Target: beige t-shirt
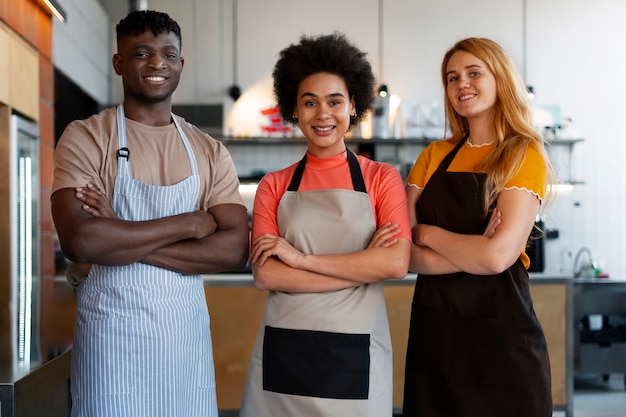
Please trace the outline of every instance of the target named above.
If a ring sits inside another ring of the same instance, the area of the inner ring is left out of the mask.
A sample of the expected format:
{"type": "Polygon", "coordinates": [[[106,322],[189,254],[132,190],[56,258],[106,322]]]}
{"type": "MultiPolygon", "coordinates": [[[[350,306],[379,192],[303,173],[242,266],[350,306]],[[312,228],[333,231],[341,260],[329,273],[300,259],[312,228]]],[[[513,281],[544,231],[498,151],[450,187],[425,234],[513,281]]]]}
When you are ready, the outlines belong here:
{"type": "MultiPolygon", "coordinates": [[[[116,156],[119,148],[117,130],[116,108],[110,108],[86,119],[72,122],[66,128],[56,147],[55,154],[55,166],[52,193],[63,188],[83,186],[90,182],[103,190],[111,202],[118,168],[116,156]]],[[[161,127],[148,126],[126,118],[127,147],[130,151],[129,158],[132,176],[139,181],[154,185],[171,185],[179,182],[191,175],[191,167],[185,146],[174,124],[161,127]]],[[[197,162],[200,179],[200,192],[196,209],[206,210],[211,207],[221,204],[244,204],[238,190],[239,182],[233,161],[228,151],[222,143],[212,138],[180,117],[175,116],[189,141],[197,162]]]]}

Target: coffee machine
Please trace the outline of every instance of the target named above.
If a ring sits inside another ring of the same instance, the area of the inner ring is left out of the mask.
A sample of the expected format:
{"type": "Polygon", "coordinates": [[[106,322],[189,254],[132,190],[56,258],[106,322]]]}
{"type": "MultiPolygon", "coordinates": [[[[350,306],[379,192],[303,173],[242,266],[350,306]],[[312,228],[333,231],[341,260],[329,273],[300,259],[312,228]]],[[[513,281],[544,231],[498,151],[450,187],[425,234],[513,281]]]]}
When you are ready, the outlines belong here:
{"type": "Polygon", "coordinates": [[[383,84],[379,87],[378,92],[375,98],[372,121],[372,136],[375,138],[380,138],[387,139],[390,135],[390,96],[388,92],[387,86],[383,84]]]}
{"type": "Polygon", "coordinates": [[[404,129],[404,123],[402,118],[400,105],[401,101],[399,96],[390,94],[386,85],[382,84],[379,88],[375,98],[374,106],[372,116],[372,137],[380,139],[397,138],[403,138],[405,134],[404,129]]]}

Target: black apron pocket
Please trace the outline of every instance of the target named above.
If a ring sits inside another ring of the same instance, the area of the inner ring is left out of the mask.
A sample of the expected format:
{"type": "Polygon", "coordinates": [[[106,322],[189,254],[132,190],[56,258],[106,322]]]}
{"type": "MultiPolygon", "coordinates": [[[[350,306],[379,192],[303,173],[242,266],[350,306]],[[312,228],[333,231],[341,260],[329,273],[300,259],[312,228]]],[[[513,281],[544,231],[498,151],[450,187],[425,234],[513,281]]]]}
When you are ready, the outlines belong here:
{"type": "Polygon", "coordinates": [[[317,331],[275,328],[266,325],[263,348],[263,390],[287,394],[336,399],[368,399],[370,358],[369,354],[370,334],[351,334],[317,331]]]}

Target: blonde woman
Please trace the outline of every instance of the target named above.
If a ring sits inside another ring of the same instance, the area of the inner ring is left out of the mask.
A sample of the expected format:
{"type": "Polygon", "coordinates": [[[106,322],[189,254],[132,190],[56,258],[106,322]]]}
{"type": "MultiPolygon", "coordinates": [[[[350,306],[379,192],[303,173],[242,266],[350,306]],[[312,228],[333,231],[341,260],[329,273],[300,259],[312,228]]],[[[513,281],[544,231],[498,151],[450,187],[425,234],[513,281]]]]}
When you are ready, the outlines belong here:
{"type": "Polygon", "coordinates": [[[529,260],[525,250],[536,217],[546,196],[547,183],[553,178],[541,136],[533,129],[530,106],[524,86],[509,57],[499,45],[488,39],[469,38],[459,41],[446,53],[441,67],[445,96],[445,111],[451,134],[448,139],[430,144],[418,158],[408,177],[406,186],[413,232],[410,269],[418,274],[412,308],[405,377],[404,416],[521,416],[548,417],[552,415],[549,361],[543,331],[534,313],[528,285],[529,260]]]}

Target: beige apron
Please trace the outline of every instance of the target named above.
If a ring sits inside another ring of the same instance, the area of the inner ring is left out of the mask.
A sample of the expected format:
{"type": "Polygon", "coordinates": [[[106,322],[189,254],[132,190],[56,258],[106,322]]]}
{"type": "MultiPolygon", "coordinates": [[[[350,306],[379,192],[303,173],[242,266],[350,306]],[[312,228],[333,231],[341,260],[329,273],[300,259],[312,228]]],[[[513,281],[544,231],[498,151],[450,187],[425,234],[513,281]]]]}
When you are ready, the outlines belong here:
{"type": "MultiPolygon", "coordinates": [[[[388,322],[382,282],[342,290],[320,293],[289,293],[270,291],[267,297],[264,315],[251,360],[240,417],[274,416],[306,417],[325,416],[361,416],[383,417],[392,415],[392,356],[388,322]]],[[[277,215],[280,235],[301,251],[310,254],[332,254],[356,252],[364,249],[377,227],[357,159],[351,152],[347,152],[355,190],[333,189],[302,192],[297,191],[306,161],[304,157],[294,175],[290,186],[281,199],[277,215]]]]}

